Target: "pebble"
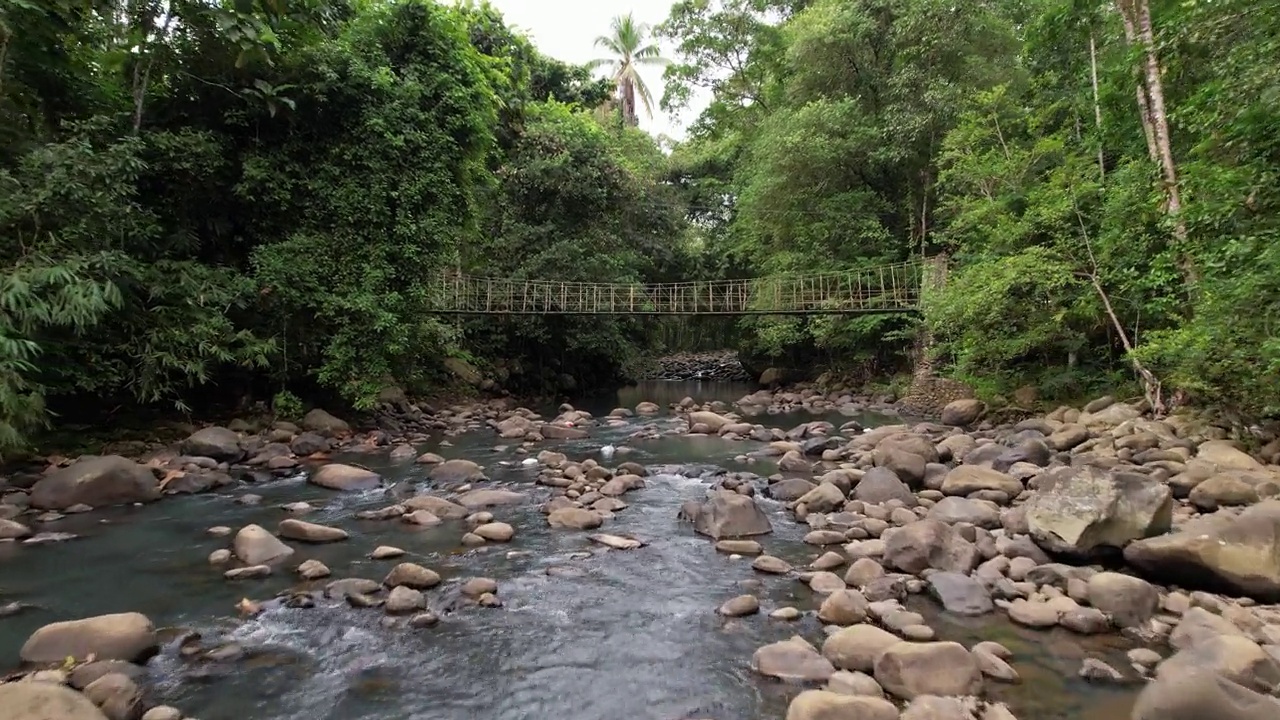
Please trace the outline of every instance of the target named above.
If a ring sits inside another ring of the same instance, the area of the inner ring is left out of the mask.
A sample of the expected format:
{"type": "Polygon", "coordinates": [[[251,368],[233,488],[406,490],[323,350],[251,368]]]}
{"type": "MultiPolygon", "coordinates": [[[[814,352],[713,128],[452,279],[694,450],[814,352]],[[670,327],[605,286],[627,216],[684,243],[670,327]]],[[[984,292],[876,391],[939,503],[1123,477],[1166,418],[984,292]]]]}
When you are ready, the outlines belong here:
{"type": "Polygon", "coordinates": [[[405,555],[405,551],[397,547],[389,546],[377,546],[369,556],[374,560],[391,559],[405,555]]]}

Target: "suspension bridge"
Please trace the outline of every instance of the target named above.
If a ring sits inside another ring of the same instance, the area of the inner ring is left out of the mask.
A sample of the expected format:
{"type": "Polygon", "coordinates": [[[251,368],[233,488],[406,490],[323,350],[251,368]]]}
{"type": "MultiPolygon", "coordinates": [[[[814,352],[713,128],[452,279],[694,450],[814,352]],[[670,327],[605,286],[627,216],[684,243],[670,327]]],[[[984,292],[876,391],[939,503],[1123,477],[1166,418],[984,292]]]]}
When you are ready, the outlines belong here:
{"type": "Polygon", "coordinates": [[[917,312],[923,288],[940,284],[945,276],[945,259],[938,257],[846,271],[743,279],[652,284],[579,282],[470,275],[447,269],[428,282],[431,312],[441,314],[528,315],[849,315],[917,312]]]}

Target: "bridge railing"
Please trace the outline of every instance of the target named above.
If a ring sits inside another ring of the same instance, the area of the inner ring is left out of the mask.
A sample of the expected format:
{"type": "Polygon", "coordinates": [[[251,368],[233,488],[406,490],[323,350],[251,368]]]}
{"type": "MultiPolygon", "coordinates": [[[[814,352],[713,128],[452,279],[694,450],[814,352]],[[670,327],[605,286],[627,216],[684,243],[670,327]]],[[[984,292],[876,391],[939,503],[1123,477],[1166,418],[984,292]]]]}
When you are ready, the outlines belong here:
{"type": "Polygon", "coordinates": [[[662,315],[834,314],[901,312],[918,308],[923,270],[917,261],[853,271],[802,275],[783,275],[760,278],[656,284],[600,283],[493,277],[443,271],[433,280],[430,291],[433,312],[463,314],[601,314],[662,315]]]}

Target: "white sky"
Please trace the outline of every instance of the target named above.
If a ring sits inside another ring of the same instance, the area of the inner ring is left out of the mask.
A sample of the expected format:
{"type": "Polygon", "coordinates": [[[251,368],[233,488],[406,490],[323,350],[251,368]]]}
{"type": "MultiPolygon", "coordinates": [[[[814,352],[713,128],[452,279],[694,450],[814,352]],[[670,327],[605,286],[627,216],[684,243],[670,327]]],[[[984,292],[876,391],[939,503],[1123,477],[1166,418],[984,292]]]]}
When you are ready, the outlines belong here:
{"type": "MultiPolygon", "coordinates": [[[[672,4],[672,0],[490,0],[491,4],[502,12],[507,24],[524,31],[544,54],[570,63],[581,64],[599,57],[606,57],[607,53],[594,47],[595,37],[608,34],[613,17],[631,12],[637,21],[655,25],[666,19],[672,4]]],[[[641,108],[640,126],[655,136],[665,134],[677,140],[685,138],[685,127],[695,119],[708,102],[705,94],[695,96],[689,108],[681,112],[678,118],[669,117],[657,106],[663,93],[662,67],[643,68],[642,75],[654,98],[654,118],[648,119],[641,108]]],[[[675,60],[673,48],[664,46],[664,56],[675,60]]]]}

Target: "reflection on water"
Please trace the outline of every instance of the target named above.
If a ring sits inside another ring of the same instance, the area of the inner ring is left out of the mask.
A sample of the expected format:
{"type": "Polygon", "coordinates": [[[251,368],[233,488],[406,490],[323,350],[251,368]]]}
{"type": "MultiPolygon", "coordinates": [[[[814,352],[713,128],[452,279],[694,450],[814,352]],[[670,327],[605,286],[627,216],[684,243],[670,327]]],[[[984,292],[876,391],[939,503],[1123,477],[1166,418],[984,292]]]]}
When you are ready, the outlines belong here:
{"type": "Polygon", "coordinates": [[[579,404],[581,408],[597,414],[603,414],[616,407],[633,408],[641,402],[653,402],[663,408],[689,397],[700,403],[716,401],[731,402],[756,391],[760,387],[752,383],[691,380],[643,380],[634,385],[621,388],[614,393],[583,398],[579,404]]]}
{"type": "MultiPolygon", "coordinates": [[[[447,720],[552,718],[582,720],[715,718],[719,720],[780,719],[797,687],[760,680],[747,667],[754,648],[798,633],[820,643],[822,630],[812,615],[795,624],[769,620],[766,613],[784,604],[813,610],[816,601],[805,586],[788,578],[757,578],[746,559],[729,559],[675,520],[680,503],[705,493],[706,481],[673,473],[649,478],[647,488],[626,495],[628,504],[604,529],[645,539],[650,545],[633,552],[602,551],[578,532],[549,530],[535,503],[493,511],[518,529],[511,544],[458,553],[459,523],[417,530],[399,522],[356,521],[355,512],[389,504],[382,491],[338,495],[293,479],[252,487],[265,501],[251,508],[232,502],[244,489],[217,495],[171,498],[144,508],[126,508],[69,517],[54,527],[84,534],[80,541],[35,548],[0,544],[0,601],[21,600],[38,608],[0,622],[0,653],[11,660],[30,631],[52,620],[128,610],[144,611],[159,624],[194,627],[211,643],[219,637],[269,649],[247,666],[196,675],[169,652],[150,663],[157,694],[201,720],[447,720]],[[234,604],[242,597],[265,599],[296,584],[285,567],[267,580],[229,583],[204,558],[228,541],[207,536],[207,526],[257,523],[272,529],[285,515],[278,505],[299,499],[323,507],[305,519],[345,527],[352,535],[345,543],[299,547],[294,562],[316,557],[341,577],[382,578],[393,564],[407,559],[437,569],[446,580],[482,575],[499,579],[503,609],[462,609],[431,630],[383,626],[380,611],[333,607],[272,610],[245,624],[234,620],[234,604]],[[714,608],[759,579],[762,615],[724,621],[714,608]],[[403,547],[409,555],[393,561],[371,561],[366,554],[380,543],[403,547]]],[[[1119,720],[1133,690],[1089,686],[1073,675],[1085,651],[1115,662],[1116,651],[1066,635],[1032,633],[999,621],[952,620],[930,605],[928,613],[940,637],[970,643],[988,637],[1009,643],[1025,683],[991,690],[1014,704],[1022,720],[1119,720]]],[[[624,458],[645,464],[737,469],[731,458],[759,446],[711,437],[668,437],[639,443],[624,458]]],[[[525,458],[486,430],[418,448],[478,461],[495,481],[542,499],[548,490],[532,484],[537,471],[502,464],[525,458]]],[[[753,390],[744,384],[655,381],[581,403],[595,413],[648,400],[663,406],[684,398],[731,401],[753,390]]],[[[779,504],[763,500],[776,531],[761,540],[768,551],[800,564],[817,555],[800,541],[805,528],[792,522],[779,504]]],[[[675,423],[665,416],[616,428],[597,428],[590,439],[553,445],[575,459],[598,457],[601,444],[621,444],[641,422],[675,423]]],[[[396,480],[425,483],[426,468],[362,454],[357,460],[396,480]]],[[[771,416],[763,421],[787,428],[813,416],[771,416]]],[[[777,468],[763,461],[750,469],[766,476],[777,468]]]]}

